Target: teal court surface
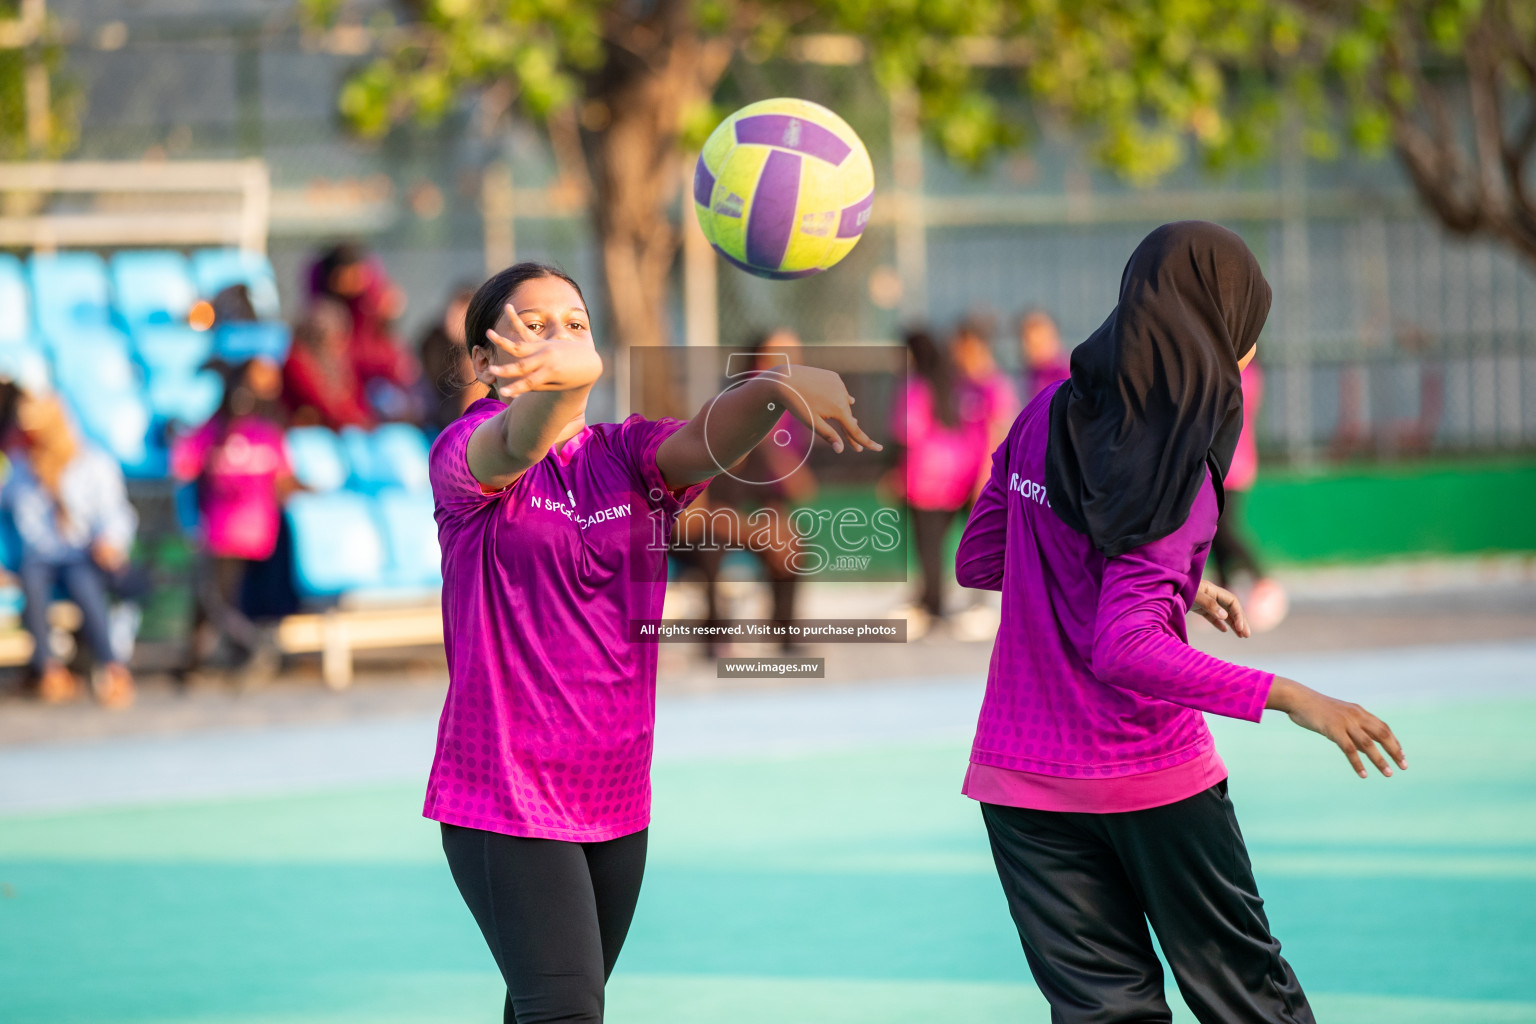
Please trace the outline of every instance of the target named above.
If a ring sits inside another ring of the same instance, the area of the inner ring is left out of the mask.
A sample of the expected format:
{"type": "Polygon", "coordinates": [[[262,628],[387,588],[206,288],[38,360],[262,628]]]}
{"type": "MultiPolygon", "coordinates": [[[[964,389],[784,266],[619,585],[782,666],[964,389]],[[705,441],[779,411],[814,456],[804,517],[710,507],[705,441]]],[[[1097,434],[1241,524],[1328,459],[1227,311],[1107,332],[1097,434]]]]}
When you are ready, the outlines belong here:
{"type": "MultiPolygon", "coordinates": [[[[417,815],[434,722],[418,718],[0,749],[0,1020],[8,1024],[387,1024],[500,1021],[501,988],[488,954],[444,867],[434,826],[417,815]]],[[[957,794],[981,681],[955,679],[666,699],[660,703],[650,868],[633,930],[609,990],[612,1024],[939,1022],[1047,1022],[1048,1009],[1032,985],[993,872],[977,807],[957,794]]],[[[1271,714],[1262,725],[1213,722],[1273,925],[1323,1020],[1415,1024],[1536,1021],[1536,643],[1288,657],[1272,667],[1380,711],[1407,744],[1412,769],[1398,778],[1360,781],[1328,743],[1271,714]]],[[[1192,1020],[1174,995],[1176,1020],[1192,1020]]]]}

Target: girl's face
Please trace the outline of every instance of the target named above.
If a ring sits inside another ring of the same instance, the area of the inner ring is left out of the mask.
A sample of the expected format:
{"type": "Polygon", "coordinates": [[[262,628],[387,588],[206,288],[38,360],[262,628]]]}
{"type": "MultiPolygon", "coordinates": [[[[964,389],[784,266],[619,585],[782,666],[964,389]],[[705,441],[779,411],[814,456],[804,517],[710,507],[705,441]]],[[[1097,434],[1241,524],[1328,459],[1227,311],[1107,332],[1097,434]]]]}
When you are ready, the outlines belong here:
{"type": "MultiPolygon", "coordinates": [[[[516,288],[508,299],[525,328],[531,333],[551,343],[575,343],[592,344],[590,322],[586,308],[579,294],[570,284],[557,277],[544,277],[525,281],[516,288]]],[[[504,364],[512,359],[500,346],[483,339],[469,339],[476,375],[483,383],[492,384],[494,380],[487,373],[487,366],[504,364]]],[[[494,328],[497,334],[511,341],[518,341],[521,334],[513,327],[504,309],[494,328]]]]}

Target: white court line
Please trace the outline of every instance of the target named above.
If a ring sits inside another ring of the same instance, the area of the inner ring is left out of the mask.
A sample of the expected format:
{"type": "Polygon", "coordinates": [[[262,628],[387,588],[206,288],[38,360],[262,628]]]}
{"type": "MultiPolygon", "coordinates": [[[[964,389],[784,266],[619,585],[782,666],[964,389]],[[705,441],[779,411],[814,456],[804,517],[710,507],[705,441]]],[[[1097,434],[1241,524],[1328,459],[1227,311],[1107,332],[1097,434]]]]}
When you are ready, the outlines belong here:
{"type": "MultiPolygon", "coordinates": [[[[0,750],[0,815],[312,791],[372,783],[425,781],[435,742],[436,716],[420,716],[145,737],[113,738],[0,750]]],[[[973,729],[984,682],[979,677],[668,696],[659,700],[656,755],[660,761],[739,755],[783,754],[925,740],[965,741],[973,729]]],[[[1333,695],[1382,705],[1536,694],[1536,642],[1415,648],[1278,658],[1263,664],[1333,695]]]]}

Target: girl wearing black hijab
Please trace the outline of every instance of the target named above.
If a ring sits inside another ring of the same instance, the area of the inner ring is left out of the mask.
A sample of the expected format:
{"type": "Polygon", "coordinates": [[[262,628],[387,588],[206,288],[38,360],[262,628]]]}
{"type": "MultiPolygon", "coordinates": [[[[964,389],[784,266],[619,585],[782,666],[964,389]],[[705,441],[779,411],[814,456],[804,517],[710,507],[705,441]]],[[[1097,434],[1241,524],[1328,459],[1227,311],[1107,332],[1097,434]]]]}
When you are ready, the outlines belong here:
{"type": "Polygon", "coordinates": [[[1073,351],[1070,378],[1041,392],[1017,418],[971,515],[956,560],[961,585],[1002,591],[1002,617],[963,792],[981,803],[994,857],[1032,972],[1058,1023],[1170,1021],[1148,925],[1155,931],[1187,1004],[1201,1022],[1314,1024],[1305,996],[1268,925],[1227,790],[1226,773],[1201,712],[1257,721],[1269,707],[1336,742],[1363,778],[1362,753],[1386,776],[1407,763],[1392,730],[1363,708],[1322,695],[1288,679],[1222,661],[1187,646],[1184,617],[1196,611],[1221,629],[1249,635],[1236,597],[1200,579],[1222,502],[1221,484],[1241,427],[1240,369],[1251,358],[1270,305],[1270,291],[1252,254],[1237,235],[1212,223],[1182,221],[1156,229],[1135,250],[1123,274],[1118,305],[1101,327],[1073,351]]]}

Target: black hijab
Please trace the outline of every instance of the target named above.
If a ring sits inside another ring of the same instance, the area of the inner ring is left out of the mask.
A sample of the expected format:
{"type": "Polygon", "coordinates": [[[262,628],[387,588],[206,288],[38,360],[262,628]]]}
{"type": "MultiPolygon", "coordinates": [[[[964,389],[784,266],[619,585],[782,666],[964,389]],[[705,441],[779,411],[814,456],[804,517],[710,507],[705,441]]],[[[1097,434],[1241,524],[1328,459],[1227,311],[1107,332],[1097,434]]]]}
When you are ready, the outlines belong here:
{"type": "Polygon", "coordinates": [[[1071,353],[1071,377],[1052,398],[1044,483],[1052,510],[1109,557],[1171,534],[1187,520],[1208,466],[1218,495],[1242,426],[1242,405],[1238,361],[1254,346],[1268,313],[1272,293],[1252,253],[1234,232],[1205,221],[1182,221],[1159,226],[1140,243],[1124,269],[1117,306],[1100,328],[1071,353]]]}

